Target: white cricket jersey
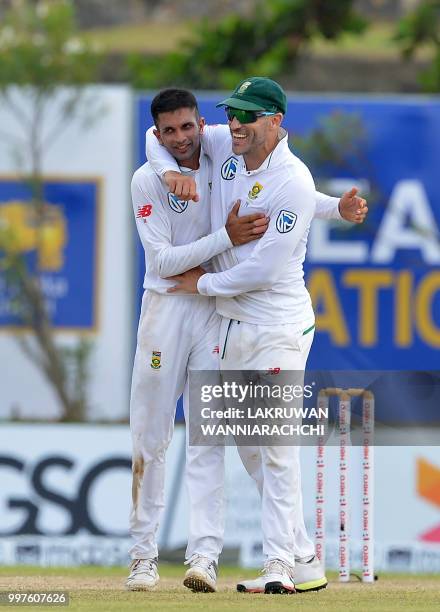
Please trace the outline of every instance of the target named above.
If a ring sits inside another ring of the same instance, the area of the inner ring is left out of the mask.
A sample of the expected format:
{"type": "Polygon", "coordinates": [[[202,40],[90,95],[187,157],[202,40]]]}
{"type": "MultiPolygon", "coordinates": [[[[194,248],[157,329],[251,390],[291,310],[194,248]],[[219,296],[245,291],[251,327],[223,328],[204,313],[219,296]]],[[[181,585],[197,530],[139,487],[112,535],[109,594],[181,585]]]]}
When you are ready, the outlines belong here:
{"type": "Polygon", "coordinates": [[[176,283],[164,279],[183,272],[209,260],[226,249],[232,248],[232,244],[224,226],[211,234],[210,199],[211,161],[202,151],[200,158],[200,167],[197,171],[178,169],[186,174],[191,173],[195,178],[200,199],[198,203],[180,200],[174,195],[169,193],[165,185],[148,162],[134,172],[131,188],[133,206],[137,229],[145,252],[146,273],[144,279],[144,288],[159,293],[166,293],[167,289],[176,283]]]}
{"type": "MultiPolygon", "coordinates": [[[[243,158],[233,153],[229,126],[205,126],[203,141],[204,149],[213,162],[211,204],[211,228],[214,232],[223,226],[232,207],[237,199],[241,199],[240,216],[262,211],[271,218],[268,230],[259,240],[224,251],[214,259],[215,274],[206,274],[199,280],[198,287],[200,294],[216,296],[217,310],[223,316],[252,323],[266,324],[311,321],[314,317],[310,297],[305,287],[303,269],[308,234],[311,221],[315,215],[316,200],[321,206],[320,216],[324,218],[340,218],[337,206],[338,199],[316,193],[312,177],[307,167],[289,150],[287,137],[283,138],[274,150],[257,170],[247,171],[243,158]]],[[[158,142],[149,129],[147,133],[147,155],[155,169],[161,175],[168,170],[179,170],[176,162],[158,142]]]]}

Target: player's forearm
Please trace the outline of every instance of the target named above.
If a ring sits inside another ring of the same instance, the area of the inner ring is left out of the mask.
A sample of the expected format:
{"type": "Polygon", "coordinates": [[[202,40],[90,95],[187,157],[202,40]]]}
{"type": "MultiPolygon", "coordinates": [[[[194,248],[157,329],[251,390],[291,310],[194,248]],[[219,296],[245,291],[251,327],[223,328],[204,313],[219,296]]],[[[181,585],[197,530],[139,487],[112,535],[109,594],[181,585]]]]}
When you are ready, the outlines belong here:
{"type": "Polygon", "coordinates": [[[161,248],[149,249],[152,269],[161,277],[165,278],[179,274],[198,266],[233,246],[224,227],[219,230],[188,245],[174,246],[164,246],[161,248]]]}
{"type": "Polygon", "coordinates": [[[326,219],[332,219],[341,220],[342,218],[340,214],[339,207],[339,198],[330,196],[317,191],[315,192],[316,199],[315,218],[326,219]]]}
{"type": "Polygon", "coordinates": [[[198,280],[197,288],[200,294],[208,296],[223,297],[234,297],[241,294],[257,290],[269,289],[278,280],[279,276],[269,265],[267,268],[258,270],[249,268],[238,275],[235,268],[218,273],[204,275],[198,280]]]}
{"type": "Polygon", "coordinates": [[[232,297],[252,291],[270,289],[283,275],[289,260],[304,236],[310,224],[314,209],[314,202],[309,198],[305,203],[301,217],[297,217],[294,228],[285,232],[280,232],[277,228],[277,223],[274,218],[271,222],[271,226],[255,248],[251,256],[230,269],[219,273],[203,275],[199,280],[197,287],[199,292],[204,295],[223,297],[232,297]]]}
{"type": "Polygon", "coordinates": [[[169,153],[165,147],[161,145],[154,134],[154,128],[152,127],[146,131],[146,155],[149,162],[158,176],[163,176],[164,173],[168,171],[173,171],[180,172],[179,166],[174,157],[169,153]]]}
{"type": "Polygon", "coordinates": [[[256,248],[251,256],[228,270],[213,274],[207,274],[201,277],[198,282],[198,290],[203,295],[223,297],[232,297],[252,291],[270,289],[284,273],[287,262],[297,243],[296,239],[280,245],[273,235],[262,239],[260,244],[256,248]]]}

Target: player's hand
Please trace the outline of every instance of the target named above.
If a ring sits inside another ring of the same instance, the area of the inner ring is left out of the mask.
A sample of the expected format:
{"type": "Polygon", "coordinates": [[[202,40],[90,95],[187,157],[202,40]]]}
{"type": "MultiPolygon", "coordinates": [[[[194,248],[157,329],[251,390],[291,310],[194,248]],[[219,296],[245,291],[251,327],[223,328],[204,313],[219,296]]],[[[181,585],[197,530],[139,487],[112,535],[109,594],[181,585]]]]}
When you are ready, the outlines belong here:
{"type": "Polygon", "coordinates": [[[358,190],[355,186],[349,191],[344,193],[339,202],[339,211],[343,219],[350,222],[360,224],[364,221],[368,211],[366,200],[358,196],[357,197],[358,190]]]}
{"type": "Polygon", "coordinates": [[[168,278],[168,280],[175,282],[175,285],[167,290],[167,293],[174,293],[197,294],[198,292],[197,285],[198,279],[206,273],[204,269],[199,266],[179,275],[173,276],[168,278]]]}
{"type": "Polygon", "coordinates": [[[266,231],[268,227],[269,220],[264,213],[256,213],[240,217],[238,215],[240,204],[240,200],[237,200],[234,205],[228,216],[227,221],[225,226],[230,239],[234,246],[241,245],[261,237],[266,231]]]}
{"type": "Polygon", "coordinates": [[[186,200],[192,200],[197,203],[200,199],[197,193],[197,187],[195,179],[191,176],[185,175],[175,171],[168,171],[163,174],[163,179],[171,193],[175,194],[179,199],[186,200]]]}

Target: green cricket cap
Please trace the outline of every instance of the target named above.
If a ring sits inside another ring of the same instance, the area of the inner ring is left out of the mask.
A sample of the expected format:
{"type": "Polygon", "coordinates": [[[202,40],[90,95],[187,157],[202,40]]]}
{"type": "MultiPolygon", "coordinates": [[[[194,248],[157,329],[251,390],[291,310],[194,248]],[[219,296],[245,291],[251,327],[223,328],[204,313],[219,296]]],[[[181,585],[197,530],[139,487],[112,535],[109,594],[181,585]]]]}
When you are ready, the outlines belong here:
{"type": "Polygon", "coordinates": [[[220,102],[215,106],[227,106],[241,110],[260,111],[277,112],[286,113],[287,103],[286,94],[279,84],[271,79],[266,77],[251,77],[242,81],[235,89],[231,96],[220,102]]]}

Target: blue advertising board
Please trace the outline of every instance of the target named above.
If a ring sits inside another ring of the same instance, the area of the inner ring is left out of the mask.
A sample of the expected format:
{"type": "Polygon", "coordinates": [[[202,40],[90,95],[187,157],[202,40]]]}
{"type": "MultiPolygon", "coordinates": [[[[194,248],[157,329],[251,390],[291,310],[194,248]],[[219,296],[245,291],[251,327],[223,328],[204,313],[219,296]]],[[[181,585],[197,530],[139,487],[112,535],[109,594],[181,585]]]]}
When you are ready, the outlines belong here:
{"type": "MultiPolygon", "coordinates": [[[[94,329],[97,323],[98,267],[98,237],[100,185],[99,179],[79,178],[45,177],[43,188],[43,209],[37,222],[35,207],[31,205],[32,195],[29,183],[22,178],[0,177],[0,258],[11,252],[24,255],[28,270],[38,278],[42,288],[48,313],[55,328],[81,331],[94,329]]],[[[16,312],[17,288],[2,275],[0,279],[0,328],[5,330],[23,326],[23,321],[16,312]]]]}

